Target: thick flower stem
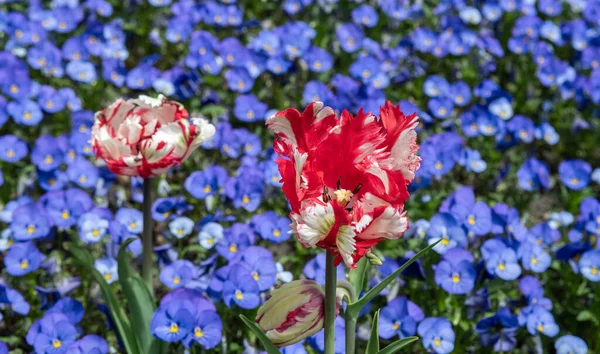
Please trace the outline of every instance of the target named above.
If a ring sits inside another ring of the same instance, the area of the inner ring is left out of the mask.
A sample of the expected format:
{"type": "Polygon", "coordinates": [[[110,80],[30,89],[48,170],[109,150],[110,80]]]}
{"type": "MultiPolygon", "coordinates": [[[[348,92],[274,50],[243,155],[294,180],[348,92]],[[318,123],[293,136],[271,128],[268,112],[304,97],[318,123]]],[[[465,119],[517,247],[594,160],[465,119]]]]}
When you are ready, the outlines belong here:
{"type": "MultiPolygon", "coordinates": [[[[356,315],[350,311],[348,311],[348,306],[344,314],[345,324],[345,346],[346,354],[355,354],[356,333],[356,329],[357,319],[356,315]]],[[[341,280],[337,280],[337,288],[338,292],[345,300],[348,305],[357,301],[355,290],[351,283],[343,279],[339,279],[341,280]]]]}
{"type": "Polygon", "coordinates": [[[142,277],[148,288],[151,294],[153,294],[153,248],[153,229],[151,212],[152,202],[152,178],[145,178],[143,182],[143,231],[142,240],[143,244],[142,257],[142,277]]]}
{"type": "Polygon", "coordinates": [[[334,256],[327,250],[326,255],[325,281],[325,305],[324,330],[325,354],[334,354],[335,350],[335,328],[336,306],[336,295],[337,273],[336,268],[334,265],[334,256]]]}
{"type": "Polygon", "coordinates": [[[345,346],[346,354],[355,354],[356,334],[356,330],[357,318],[354,317],[348,314],[345,314],[345,346]]]}

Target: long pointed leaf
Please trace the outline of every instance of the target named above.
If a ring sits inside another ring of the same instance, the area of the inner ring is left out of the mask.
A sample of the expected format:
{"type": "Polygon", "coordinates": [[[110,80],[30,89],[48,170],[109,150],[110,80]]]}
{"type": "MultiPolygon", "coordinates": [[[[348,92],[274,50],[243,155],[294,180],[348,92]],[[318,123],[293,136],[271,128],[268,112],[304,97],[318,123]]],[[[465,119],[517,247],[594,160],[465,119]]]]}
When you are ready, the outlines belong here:
{"type": "Polygon", "coordinates": [[[366,274],[369,268],[369,263],[366,257],[362,257],[357,264],[357,268],[349,270],[349,281],[353,286],[358,297],[364,288],[364,285],[366,274]]]}
{"type": "Polygon", "coordinates": [[[259,339],[263,345],[265,349],[268,354],[282,354],[279,350],[271,341],[261,329],[252,321],[242,314],[239,316],[241,319],[259,339]]]}
{"type": "Polygon", "coordinates": [[[437,244],[437,242],[428,246],[419,252],[391,274],[380,282],[380,283],[370,290],[362,297],[354,303],[349,305],[347,311],[356,316],[358,316],[358,314],[363,307],[380,293],[388,285],[398,277],[402,271],[403,271],[410,265],[416,261],[437,244]]]}
{"type": "Polygon", "coordinates": [[[139,274],[133,269],[129,261],[127,253],[127,248],[131,242],[135,241],[135,238],[130,238],[121,244],[118,254],[118,265],[119,281],[123,289],[131,314],[131,321],[132,329],[140,349],[142,353],[149,353],[153,340],[159,340],[153,338],[150,329],[150,324],[155,308],[155,301],[139,274]]]}
{"type": "Polygon", "coordinates": [[[378,309],[373,318],[372,326],[369,340],[368,341],[366,349],[365,354],[377,354],[379,351],[379,341],[378,326],[380,309],[379,311],[378,309]]]}
{"type": "Polygon", "coordinates": [[[143,353],[138,350],[138,346],[131,331],[131,325],[127,318],[125,311],[119,302],[113,290],[106,282],[104,278],[95,268],[91,260],[93,259],[87,250],[72,242],[65,242],[65,248],[70,251],[74,259],[82,266],[90,272],[100,287],[100,289],[107,307],[110,314],[127,353],[134,354],[143,353]]]}
{"type": "Polygon", "coordinates": [[[410,337],[404,338],[392,343],[376,354],[392,354],[396,353],[401,349],[406,346],[418,340],[419,338],[415,336],[410,337]]]}

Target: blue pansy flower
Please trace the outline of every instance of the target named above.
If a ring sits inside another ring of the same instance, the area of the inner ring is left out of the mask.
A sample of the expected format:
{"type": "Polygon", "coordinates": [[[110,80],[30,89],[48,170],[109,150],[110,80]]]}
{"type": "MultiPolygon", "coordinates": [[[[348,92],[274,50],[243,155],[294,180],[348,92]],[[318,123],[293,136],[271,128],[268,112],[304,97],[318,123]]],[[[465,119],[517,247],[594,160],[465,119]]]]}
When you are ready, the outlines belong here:
{"type": "Polygon", "coordinates": [[[40,171],[50,171],[56,169],[63,162],[64,156],[59,139],[48,135],[41,135],[36,141],[33,149],[31,153],[31,160],[37,167],[40,171]]]}
{"type": "Polygon", "coordinates": [[[251,227],[247,224],[235,223],[229,228],[223,231],[223,239],[217,244],[216,249],[219,254],[228,260],[232,259],[238,252],[245,249],[254,243],[254,233],[251,227]]]}
{"type": "Polygon", "coordinates": [[[231,307],[235,304],[244,309],[252,309],[256,307],[260,304],[259,287],[258,283],[254,279],[251,272],[241,264],[237,263],[232,265],[229,271],[229,275],[223,286],[223,300],[227,306],[231,307]]]}
{"type": "Polygon", "coordinates": [[[356,7],[351,13],[353,21],[356,24],[371,28],[376,26],[379,18],[377,11],[371,6],[364,3],[363,5],[356,7]]]}
{"type": "Polygon", "coordinates": [[[559,327],[555,322],[554,318],[551,313],[547,310],[540,306],[534,306],[533,310],[528,314],[526,326],[530,334],[535,335],[539,334],[543,334],[550,337],[554,337],[559,331],[559,327]]]}
{"type": "Polygon", "coordinates": [[[505,307],[499,310],[495,315],[483,319],[478,322],[475,328],[475,330],[479,336],[479,339],[482,345],[488,347],[493,347],[495,352],[510,352],[516,345],[517,341],[515,336],[519,325],[517,317],[511,314],[509,309],[505,307]]]}
{"type": "Polygon", "coordinates": [[[103,237],[106,236],[109,226],[109,221],[111,220],[106,219],[100,214],[94,211],[90,211],[80,216],[77,222],[78,227],[79,237],[83,242],[90,244],[96,243],[102,240],[103,237]]]}
{"type": "MultiPolygon", "coordinates": [[[[223,239],[224,235],[224,231],[223,227],[219,224],[215,222],[209,222],[203,225],[198,237],[199,244],[203,247],[207,249],[212,249],[216,245],[223,239]]],[[[229,246],[231,247],[231,243],[229,246]]],[[[237,244],[236,249],[237,251],[237,244]]]]}
{"type": "Polygon", "coordinates": [[[474,258],[470,252],[462,248],[454,248],[447,251],[440,262],[435,268],[435,282],[450,294],[465,294],[470,292],[474,287],[477,276],[476,271],[472,264],[474,258]]]}
{"type": "Polygon", "coordinates": [[[228,178],[227,172],[222,166],[213,165],[202,171],[195,171],[188,176],[184,184],[185,189],[196,198],[203,199],[208,196],[215,195],[225,184],[228,178]]]}
{"type": "Polygon", "coordinates": [[[416,305],[413,304],[412,313],[409,304],[409,302],[406,297],[397,297],[386,305],[381,311],[379,319],[379,337],[386,339],[390,339],[396,336],[403,338],[416,334],[417,328],[417,320],[414,315],[416,310],[417,319],[419,315],[418,307],[414,308],[416,305]]]}
{"type": "Polygon", "coordinates": [[[257,282],[260,291],[265,291],[274,286],[277,280],[277,274],[278,272],[272,254],[267,249],[256,246],[252,246],[237,254],[234,258],[230,260],[230,264],[240,263],[246,267],[251,273],[253,279],[257,282]]]}
{"type": "Polygon", "coordinates": [[[234,108],[234,114],[236,118],[244,122],[255,122],[253,121],[263,120],[268,107],[267,105],[261,102],[252,93],[247,95],[241,95],[236,98],[234,108]]]}
{"type": "Polygon", "coordinates": [[[556,340],[555,344],[556,354],[584,354],[588,353],[588,347],[585,341],[579,337],[572,335],[564,335],[556,340]]]}
{"type": "Polygon", "coordinates": [[[258,168],[247,166],[242,166],[238,171],[238,176],[228,180],[225,186],[225,194],[232,200],[235,207],[244,209],[251,212],[256,210],[262,201],[262,194],[264,187],[262,172],[258,168]]]}
{"type": "Polygon", "coordinates": [[[93,202],[90,196],[85,192],[76,188],[72,188],[64,191],[52,191],[47,193],[40,199],[40,203],[44,206],[49,217],[53,224],[59,227],[69,227],[75,225],[79,217],[88,211],[93,207],[93,202]]]}
{"type": "Polygon", "coordinates": [[[550,175],[548,166],[543,162],[534,158],[530,158],[523,163],[517,172],[518,183],[520,188],[528,191],[532,191],[540,187],[546,189],[550,187],[550,175]]]}
{"type": "Polygon", "coordinates": [[[7,113],[11,116],[16,123],[27,126],[35,126],[39,124],[43,118],[43,113],[38,103],[28,99],[17,101],[13,101],[9,102],[6,108],[7,113]]]}
{"type": "Polygon", "coordinates": [[[548,253],[546,253],[542,247],[536,244],[526,243],[522,243],[518,250],[518,257],[522,259],[523,268],[537,273],[541,273],[548,269],[551,263],[552,259],[548,253]]]}
{"type": "Polygon", "coordinates": [[[280,217],[273,211],[267,211],[265,213],[253,216],[252,221],[255,229],[262,238],[275,243],[280,243],[286,241],[291,237],[290,220],[286,217],[280,217]]]}
{"type": "Polygon", "coordinates": [[[339,26],[336,30],[336,36],[340,43],[342,50],[348,53],[354,52],[360,48],[362,41],[364,37],[364,34],[361,28],[354,24],[344,23],[339,26]]]}
{"type": "Polygon", "coordinates": [[[561,181],[569,188],[575,190],[580,190],[584,188],[589,184],[592,168],[590,164],[582,160],[567,160],[561,162],[558,169],[561,181]]]}
{"type": "Polygon", "coordinates": [[[67,354],[109,354],[109,345],[105,339],[97,335],[91,335],[87,335],[83,337],[71,345],[66,353],[67,354]]]}
{"type": "Polygon", "coordinates": [[[440,254],[444,254],[448,250],[455,247],[462,247],[466,246],[467,238],[464,231],[453,216],[448,213],[438,213],[430,221],[429,227],[427,231],[428,244],[432,244],[440,240],[442,240],[433,249],[440,254]]]}
{"type": "Polygon", "coordinates": [[[600,250],[589,250],[582,255],[578,263],[581,274],[587,279],[593,282],[600,282],[600,250]]]}
{"type": "Polygon", "coordinates": [[[18,314],[23,315],[27,315],[30,310],[30,305],[20,293],[16,290],[11,288],[4,284],[0,284],[0,304],[7,305],[10,310],[18,314]]]}
{"type": "Polygon", "coordinates": [[[450,321],[443,317],[430,317],[423,320],[419,325],[417,329],[417,333],[422,339],[422,343],[426,349],[438,354],[447,354],[453,351],[454,349],[455,334],[452,328],[450,321]]]}
{"type": "Polygon", "coordinates": [[[173,236],[179,239],[183,238],[191,234],[194,228],[195,224],[190,218],[186,217],[178,217],[174,219],[169,223],[169,230],[173,236]]]}
{"type": "Polygon", "coordinates": [[[82,188],[91,188],[95,187],[97,180],[98,182],[99,174],[98,168],[89,161],[85,159],[80,157],[75,159],[68,167],[66,172],[68,179],[77,185],[82,188]]]}
{"type": "Polygon", "coordinates": [[[519,277],[521,273],[521,267],[519,266],[516,252],[512,249],[506,246],[503,242],[498,239],[492,239],[487,241],[486,241],[482,247],[482,254],[486,262],[486,269],[491,275],[495,275],[504,280],[513,280],[519,277]]]}
{"type": "Polygon", "coordinates": [[[177,342],[182,340],[191,333],[194,327],[194,319],[196,312],[193,304],[190,300],[184,299],[179,299],[176,301],[170,301],[166,304],[161,304],[153,315],[150,326],[151,332],[158,338],[167,342],[177,342]]]}
{"type": "Polygon", "coordinates": [[[46,313],[61,313],[67,316],[70,323],[74,325],[78,323],[83,319],[84,313],[84,309],[82,304],[78,301],[71,298],[67,296],[60,299],[49,309],[48,309],[46,313]]]}
{"type": "Polygon", "coordinates": [[[49,235],[51,225],[45,210],[41,206],[31,203],[27,203],[16,208],[13,213],[12,221],[10,226],[13,236],[16,241],[25,241],[39,238],[49,235]]]}
{"type": "Polygon", "coordinates": [[[78,334],[75,326],[71,324],[67,316],[61,313],[48,313],[41,319],[33,323],[29,329],[26,337],[27,343],[33,346],[36,353],[42,353],[46,354],[55,353],[63,353],[75,342],[78,334]]]}
{"type": "Polygon", "coordinates": [[[136,209],[128,208],[120,208],[115,215],[115,220],[125,227],[127,231],[133,234],[140,234],[143,229],[143,216],[142,212],[136,209]]]}
{"type": "Polygon", "coordinates": [[[107,257],[103,257],[105,258],[100,258],[95,261],[94,264],[95,269],[100,273],[108,284],[110,284],[118,280],[117,261],[113,258],[107,257]]]}
{"type": "Polygon", "coordinates": [[[194,264],[187,260],[180,259],[182,260],[177,260],[165,267],[160,271],[159,278],[163,284],[172,289],[184,287],[191,281],[195,279],[198,275],[198,271],[194,264]]]}

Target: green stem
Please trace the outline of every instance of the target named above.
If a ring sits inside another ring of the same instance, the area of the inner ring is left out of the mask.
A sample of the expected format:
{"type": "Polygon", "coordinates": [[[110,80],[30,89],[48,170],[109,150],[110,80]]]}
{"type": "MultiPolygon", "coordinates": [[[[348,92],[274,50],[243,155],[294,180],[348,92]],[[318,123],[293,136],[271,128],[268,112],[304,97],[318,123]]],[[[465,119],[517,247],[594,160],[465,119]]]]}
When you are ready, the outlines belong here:
{"type": "Polygon", "coordinates": [[[151,294],[153,295],[153,268],[154,264],[153,259],[153,229],[151,212],[152,202],[152,178],[145,178],[143,184],[143,229],[142,240],[143,244],[142,257],[142,276],[151,294]]]}
{"type": "Polygon", "coordinates": [[[325,274],[326,278],[325,289],[325,302],[324,325],[324,334],[325,354],[334,354],[335,350],[335,339],[334,335],[335,329],[336,307],[336,287],[337,273],[336,268],[334,265],[334,257],[329,250],[326,253],[326,263],[325,274]]]}
{"type": "MultiPolygon", "coordinates": [[[[346,354],[355,354],[356,335],[356,331],[357,317],[351,313],[347,312],[344,314],[345,324],[345,337],[346,347],[345,345],[346,354]]],[[[337,281],[337,289],[342,293],[344,298],[348,304],[354,303],[357,299],[355,290],[351,283],[342,279],[337,281]]]]}

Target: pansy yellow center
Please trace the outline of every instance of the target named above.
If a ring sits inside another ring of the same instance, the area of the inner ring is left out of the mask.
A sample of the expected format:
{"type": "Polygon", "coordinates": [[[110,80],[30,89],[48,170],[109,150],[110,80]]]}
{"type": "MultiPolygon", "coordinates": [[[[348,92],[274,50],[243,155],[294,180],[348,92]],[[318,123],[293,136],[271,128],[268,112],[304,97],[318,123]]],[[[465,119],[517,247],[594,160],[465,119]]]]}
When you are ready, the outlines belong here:
{"type": "Polygon", "coordinates": [[[53,157],[51,155],[47,155],[44,160],[44,161],[46,164],[50,164],[53,163],[53,157]]]}
{"type": "Polygon", "coordinates": [[[167,218],[171,215],[170,214],[169,212],[165,212],[163,215],[164,218],[167,218]]]}
{"type": "Polygon", "coordinates": [[[474,225],[475,223],[475,217],[471,215],[467,218],[469,219],[467,220],[470,225],[474,225]]]}
{"type": "Polygon", "coordinates": [[[181,282],[181,278],[178,276],[177,276],[173,278],[173,283],[176,284],[180,284],[181,282]]]}
{"type": "Polygon", "coordinates": [[[436,162],[434,166],[436,170],[441,170],[443,166],[443,164],[442,163],[438,161],[439,162],[436,162]]]}
{"type": "Polygon", "coordinates": [[[27,232],[28,234],[32,234],[34,233],[36,229],[35,225],[29,225],[27,228],[27,232]]]}
{"type": "Polygon", "coordinates": [[[499,271],[500,270],[504,270],[505,269],[505,265],[502,263],[501,262],[498,266],[499,271]]]}
{"type": "Polygon", "coordinates": [[[258,281],[260,278],[259,274],[256,272],[252,272],[252,276],[254,280],[258,281]]]}
{"type": "Polygon", "coordinates": [[[393,328],[394,330],[398,330],[400,328],[400,324],[401,323],[398,322],[394,323],[393,328]]]}
{"type": "Polygon", "coordinates": [[[435,338],[434,343],[435,346],[439,346],[441,345],[441,341],[440,338],[435,338]]]}
{"type": "Polygon", "coordinates": [[[214,243],[214,239],[211,237],[207,239],[207,241],[209,244],[213,244],[214,243]]]}
{"type": "Polygon", "coordinates": [[[211,186],[207,185],[204,187],[204,192],[206,193],[210,193],[212,190],[211,186]]]}
{"type": "Polygon", "coordinates": [[[236,290],[235,295],[236,299],[241,300],[245,297],[243,295],[242,292],[240,290],[236,290]]]}
{"type": "Polygon", "coordinates": [[[448,245],[449,244],[449,240],[446,238],[442,238],[441,242],[443,246],[444,245],[448,245]]]}
{"type": "Polygon", "coordinates": [[[579,182],[578,178],[574,177],[572,178],[571,179],[571,184],[577,185],[579,182]]]}
{"type": "Polygon", "coordinates": [[[530,261],[532,265],[536,265],[538,261],[537,258],[534,257],[530,259],[532,260],[530,261]]]}
{"type": "Polygon", "coordinates": [[[61,217],[64,219],[68,219],[70,216],[70,214],[68,210],[64,210],[61,214],[61,217]]]}
{"type": "Polygon", "coordinates": [[[202,330],[201,329],[197,327],[197,329],[196,327],[194,331],[194,335],[196,338],[200,338],[204,336],[202,335],[204,335],[202,330]]]}
{"type": "Polygon", "coordinates": [[[82,183],[86,183],[87,179],[86,177],[82,175],[81,177],[80,175],[79,182],[82,183]]]}
{"type": "Polygon", "coordinates": [[[60,340],[56,339],[55,338],[52,342],[52,344],[53,348],[57,349],[62,347],[62,342],[60,340]]]}
{"type": "Polygon", "coordinates": [[[229,248],[229,251],[232,253],[236,253],[237,251],[237,245],[233,244],[231,244],[229,248]]]}
{"type": "Polygon", "coordinates": [[[453,283],[457,283],[460,282],[461,279],[459,274],[458,273],[454,273],[452,276],[452,281],[453,283]]]}
{"type": "Polygon", "coordinates": [[[244,195],[242,200],[244,204],[248,204],[250,201],[250,199],[248,195],[244,195]]]}
{"type": "Polygon", "coordinates": [[[171,323],[170,327],[169,329],[170,333],[175,333],[179,332],[179,326],[175,323],[171,323]]]}
{"type": "Polygon", "coordinates": [[[276,237],[280,237],[281,233],[278,229],[275,229],[273,232],[273,236],[276,237]]]}
{"type": "Polygon", "coordinates": [[[6,156],[10,158],[14,157],[15,155],[15,151],[13,149],[9,149],[6,153],[6,156]]]}
{"type": "Polygon", "coordinates": [[[447,112],[446,108],[442,107],[438,110],[438,113],[441,115],[445,115],[447,112]]]}
{"type": "Polygon", "coordinates": [[[20,264],[21,269],[27,269],[29,267],[29,263],[28,260],[22,260],[20,264]]]}
{"type": "Polygon", "coordinates": [[[596,275],[600,272],[599,271],[597,267],[592,267],[591,269],[591,273],[592,275],[596,275]]]}
{"type": "Polygon", "coordinates": [[[104,276],[105,280],[107,280],[107,281],[112,279],[112,274],[110,273],[106,273],[104,276]]]}
{"type": "Polygon", "coordinates": [[[19,89],[18,86],[17,86],[13,84],[13,85],[10,86],[10,92],[14,94],[17,93],[18,93],[19,89]]]}
{"type": "Polygon", "coordinates": [[[540,332],[543,332],[544,330],[544,328],[542,324],[540,324],[537,326],[537,330],[540,332]]]}
{"type": "Polygon", "coordinates": [[[129,226],[132,230],[133,229],[136,228],[137,224],[135,222],[131,222],[129,226]]]}

